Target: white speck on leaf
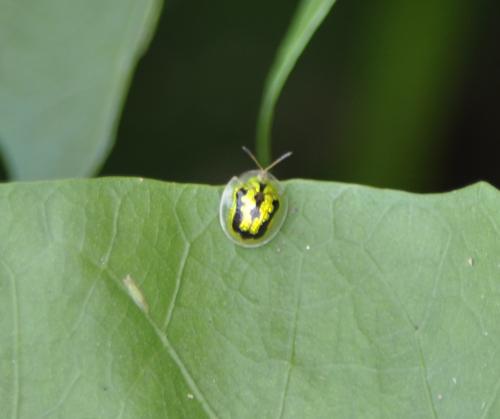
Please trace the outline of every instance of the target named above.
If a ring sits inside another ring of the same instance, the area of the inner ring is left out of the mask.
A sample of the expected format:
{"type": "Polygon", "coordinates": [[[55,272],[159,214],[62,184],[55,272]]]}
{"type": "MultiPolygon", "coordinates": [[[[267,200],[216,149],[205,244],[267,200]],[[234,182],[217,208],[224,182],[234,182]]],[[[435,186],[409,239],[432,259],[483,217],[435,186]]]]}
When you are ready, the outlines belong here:
{"type": "Polygon", "coordinates": [[[471,257],[470,256],[467,260],[467,264],[472,267],[474,264],[475,263],[473,258],[471,257]]]}
{"type": "Polygon", "coordinates": [[[191,400],[194,399],[194,395],[190,393],[188,393],[187,396],[187,398],[191,400]]]}
{"type": "Polygon", "coordinates": [[[146,300],[142,292],[130,275],[127,275],[122,281],[129,295],[137,306],[144,312],[148,313],[149,308],[146,300]]]}
{"type": "Polygon", "coordinates": [[[306,250],[310,250],[310,245],[306,245],[306,250]]]}
{"type": "Polygon", "coordinates": [[[457,381],[456,377],[452,377],[452,380],[455,385],[457,382],[457,381]]]}
{"type": "Polygon", "coordinates": [[[438,394],[437,397],[438,400],[442,400],[443,399],[443,395],[442,394],[438,394]]]}

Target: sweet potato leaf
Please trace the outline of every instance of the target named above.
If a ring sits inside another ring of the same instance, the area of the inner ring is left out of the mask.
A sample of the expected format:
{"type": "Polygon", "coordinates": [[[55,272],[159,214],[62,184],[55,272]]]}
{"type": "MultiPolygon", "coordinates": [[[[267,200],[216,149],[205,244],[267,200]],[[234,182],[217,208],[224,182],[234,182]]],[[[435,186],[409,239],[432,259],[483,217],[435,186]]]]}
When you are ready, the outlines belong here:
{"type": "Polygon", "coordinates": [[[494,418],[500,416],[498,347],[500,336],[500,194],[486,183],[442,195],[418,195],[335,183],[294,180],[285,183],[291,209],[280,233],[271,243],[256,249],[239,248],[225,237],[218,222],[219,187],[173,184],[137,179],[102,179],[10,184],[0,186],[0,402],[4,417],[29,418],[158,418],[162,417],[277,418],[494,418]]]}

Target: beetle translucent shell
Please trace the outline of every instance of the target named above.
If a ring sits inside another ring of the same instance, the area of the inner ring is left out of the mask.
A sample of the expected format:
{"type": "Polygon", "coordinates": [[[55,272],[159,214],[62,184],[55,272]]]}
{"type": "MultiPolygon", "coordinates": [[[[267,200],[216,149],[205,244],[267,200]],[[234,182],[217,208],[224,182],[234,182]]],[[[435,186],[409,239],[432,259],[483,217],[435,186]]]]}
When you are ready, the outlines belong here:
{"type": "Polygon", "coordinates": [[[288,209],[288,202],[284,188],[276,178],[268,171],[292,153],[286,153],[266,168],[262,168],[253,155],[248,149],[242,148],[255,161],[260,170],[250,170],[232,178],[227,184],[223,192],[220,204],[220,222],[223,230],[228,238],[237,244],[246,247],[259,247],[269,242],[279,231],[286,217],[288,209]]]}

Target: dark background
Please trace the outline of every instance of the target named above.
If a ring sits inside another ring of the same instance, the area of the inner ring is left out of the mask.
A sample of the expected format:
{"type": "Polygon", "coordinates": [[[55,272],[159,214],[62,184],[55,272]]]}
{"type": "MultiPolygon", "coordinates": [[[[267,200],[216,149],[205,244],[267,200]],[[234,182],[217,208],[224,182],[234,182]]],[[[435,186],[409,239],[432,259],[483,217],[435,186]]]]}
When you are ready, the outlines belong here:
{"type": "MultiPolygon", "coordinates": [[[[297,177],[358,183],[423,192],[445,191],[481,180],[500,186],[499,154],[500,150],[500,57],[499,2],[495,0],[382,1],[339,0],[310,43],[287,83],[278,104],[273,132],[273,156],[293,149],[294,156],[274,171],[279,178],[297,177]]],[[[228,0],[213,2],[166,1],[156,35],[149,50],[140,62],[131,86],[113,151],[99,175],[134,175],[181,182],[224,183],[233,175],[252,168],[254,164],[239,150],[242,144],[254,149],[256,117],[265,77],[297,4],[289,0],[238,2],[228,0]]]]}

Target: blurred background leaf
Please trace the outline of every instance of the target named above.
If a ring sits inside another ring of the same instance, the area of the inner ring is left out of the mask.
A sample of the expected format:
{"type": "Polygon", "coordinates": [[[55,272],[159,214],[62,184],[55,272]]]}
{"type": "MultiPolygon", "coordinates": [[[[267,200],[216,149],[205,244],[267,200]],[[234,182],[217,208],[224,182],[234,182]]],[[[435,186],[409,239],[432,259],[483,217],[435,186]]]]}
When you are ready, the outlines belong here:
{"type": "Polygon", "coordinates": [[[31,179],[88,176],[94,174],[106,158],[114,140],[115,130],[132,72],[139,57],[147,47],[160,12],[161,0],[80,0],[74,1],[56,0],[23,2],[19,1],[0,0],[0,142],[7,171],[13,179],[31,179]]]}
{"type": "MultiPolygon", "coordinates": [[[[500,185],[500,170],[496,157],[500,152],[500,109],[500,50],[498,46],[500,3],[490,0],[478,2],[425,1],[414,4],[385,0],[369,3],[352,0],[338,3],[322,24],[294,69],[280,99],[273,130],[274,157],[291,148],[296,157],[277,169],[278,176],[331,179],[419,191],[433,191],[456,188],[481,178],[500,185]]],[[[180,181],[222,183],[251,164],[240,150],[241,144],[254,148],[255,125],[265,80],[287,28],[301,3],[278,0],[271,3],[260,0],[247,4],[223,0],[212,4],[196,3],[196,13],[191,5],[175,0],[166,5],[151,47],[139,65],[119,125],[116,146],[101,171],[101,175],[135,175],[180,181]]],[[[57,12],[54,1],[31,5],[30,13],[21,13],[24,3],[0,0],[2,29],[9,37],[0,37],[0,107],[0,136],[5,164],[16,177],[36,177],[44,171],[55,177],[70,173],[93,174],[112,144],[105,140],[99,148],[87,130],[104,124],[91,122],[110,110],[101,108],[89,113],[72,110],[74,129],[54,112],[49,116],[39,112],[47,103],[31,99],[40,93],[33,86],[10,82],[5,75],[18,72],[14,80],[29,80],[30,73],[46,75],[51,93],[61,75],[71,70],[78,48],[70,49],[77,39],[51,44],[48,30],[37,37],[36,27],[53,18],[55,31],[64,26],[64,16],[77,16],[86,53],[91,50],[92,33],[99,33],[100,26],[123,29],[125,8],[105,19],[91,18],[83,3],[63,4],[57,12]],[[34,64],[39,63],[59,45],[60,55],[53,78],[34,64]],[[53,141],[50,132],[64,130],[60,138],[80,138],[70,146],[53,141]],[[16,155],[37,157],[18,162],[5,144],[21,151],[16,155]],[[89,156],[80,144],[96,144],[95,153],[89,156]],[[25,49],[35,41],[39,43],[33,59],[25,49]],[[21,165],[28,167],[23,175],[14,168],[21,165]],[[35,119],[39,119],[43,129],[36,132],[35,119]],[[13,141],[20,133],[26,141],[13,141]],[[55,171],[64,166],[65,173],[55,171]],[[14,132],[10,121],[16,121],[14,132]]],[[[59,87],[59,110],[66,108],[65,92],[73,96],[68,84],[59,87]]],[[[85,79],[102,70],[90,66],[77,73],[85,79]]],[[[110,119],[106,131],[111,134],[114,126],[110,119]]],[[[85,99],[100,94],[93,91],[85,99]]],[[[107,9],[98,11],[101,17],[107,9]]]]}
{"type": "Polygon", "coordinates": [[[464,63],[468,54],[472,29],[471,18],[476,13],[477,5],[465,0],[456,0],[405,2],[394,0],[385,0],[383,7],[377,3],[365,3],[365,13],[360,17],[359,42],[350,58],[351,83],[349,92],[344,92],[347,98],[346,107],[341,113],[345,119],[340,134],[339,153],[342,158],[335,160],[343,176],[353,181],[396,188],[430,190],[439,172],[440,158],[445,150],[445,139],[447,127],[453,112],[459,84],[464,79],[464,63]]]}
{"type": "MultiPolygon", "coordinates": [[[[500,93],[500,51],[498,47],[500,4],[491,0],[478,2],[424,1],[417,4],[385,0],[369,3],[359,0],[339,1],[314,36],[287,82],[277,108],[273,134],[273,158],[290,149],[295,151],[294,157],[276,169],[277,176],[333,179],[420,191],[433,191],[455,188],[482,178],[500,186],[500,171],[496,157],[500,152],[500,134],[498,98],[500,93]]],[[[252,165],[239,149],[242,144],[253,148],[256,117],[266,76],[282,39],[299,3],[284,0],[237,3],[227,0],[209,4],[199,3],[196,15],[189,4],[176,0],[166,3],[156,37],[138,69],[118,132],[118,141],[101,174],[137,175],[181,181],[221,183],[252,165]]]]}
{"type": "Polygon", "coordinates": [[[271,143],[272,127],[276,103],[285,83],[297,61],[315,32],[321,24],[336,0],[302,0],[299,4],[289,28],[279,48],[274,62],[270,70],[264,86],[264,91],[258,117],[256,145],[257,158],[262,166],[268,166],[271,162],[271,143]]]}

